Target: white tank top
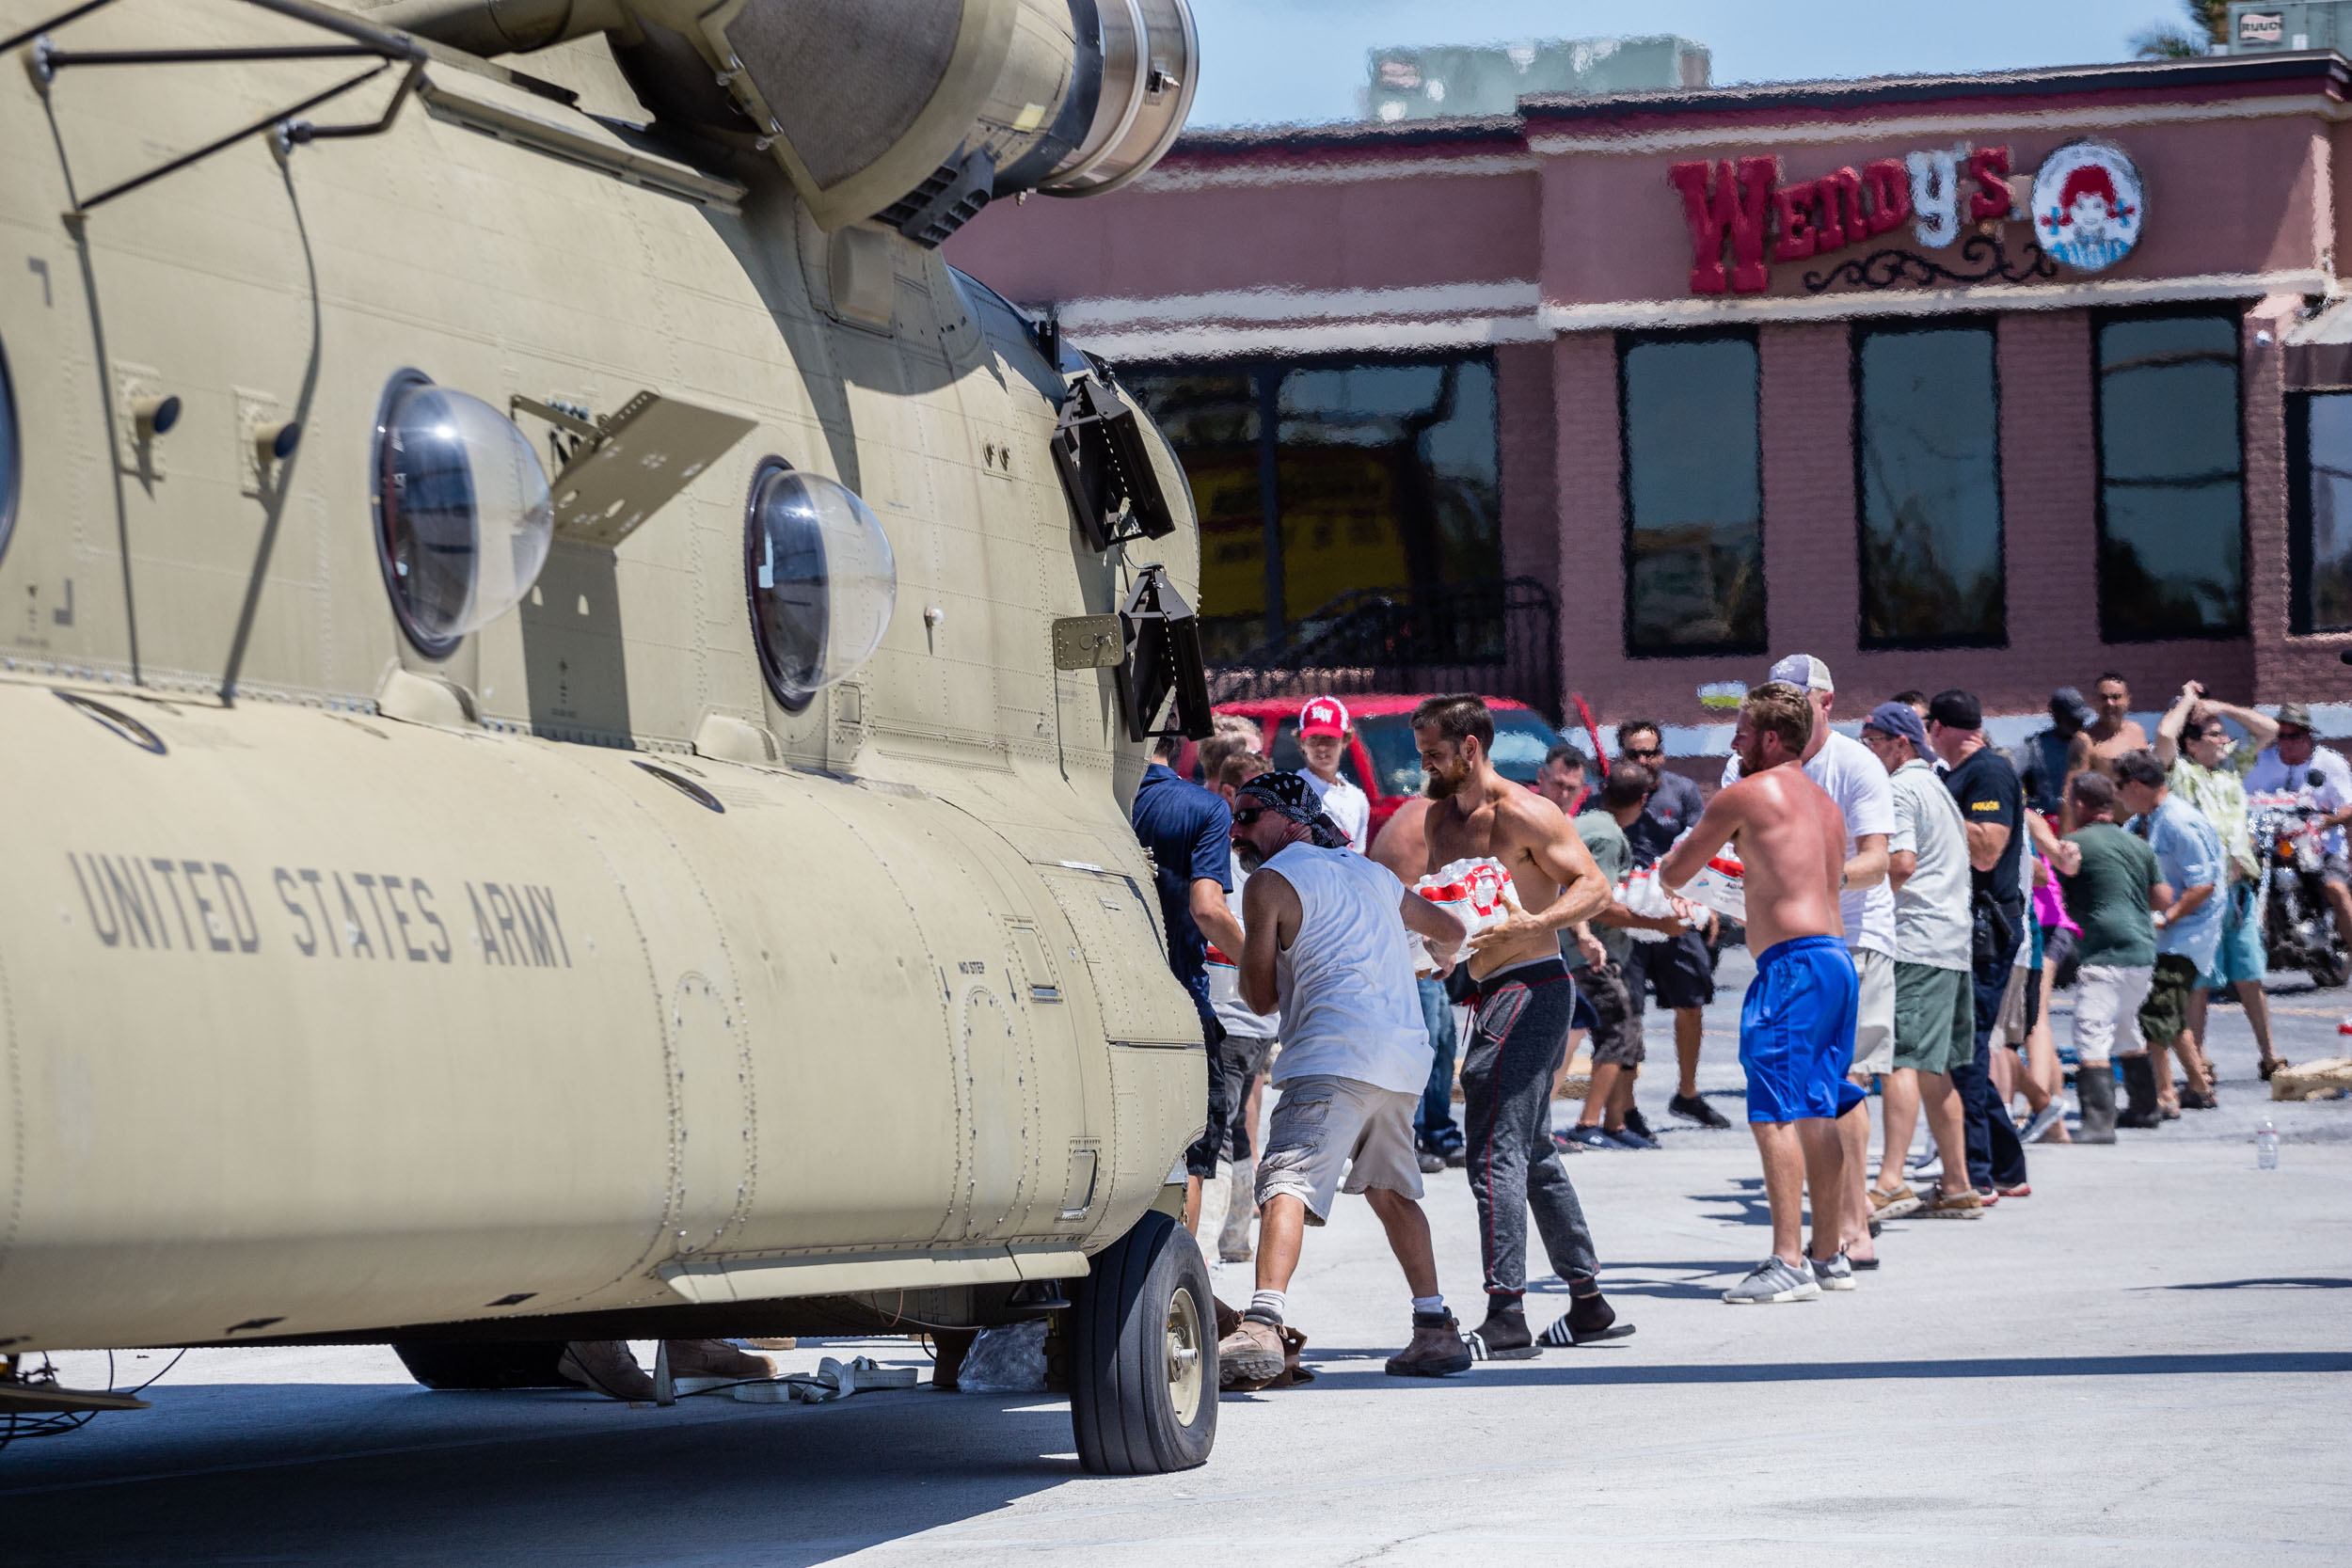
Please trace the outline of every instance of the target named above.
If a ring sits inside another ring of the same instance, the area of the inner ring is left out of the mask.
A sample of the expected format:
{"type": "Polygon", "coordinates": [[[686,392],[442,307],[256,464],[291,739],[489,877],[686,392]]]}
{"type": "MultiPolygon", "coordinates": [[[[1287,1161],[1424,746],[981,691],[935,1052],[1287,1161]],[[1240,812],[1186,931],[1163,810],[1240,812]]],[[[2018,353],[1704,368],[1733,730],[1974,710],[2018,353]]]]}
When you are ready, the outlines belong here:
{"type": "Polygon", "coordinates": [[[1275,1085],[1312,1074],[1343,1077],[1392,1091],[1419,1093],[1425,1087],[1433,1062],[1400,906],[1406,889],[1387,867],[1351,851],[1295,843],[1263,865],[1288,881],[1299,899],[1303,918],[1289,948],[1277,956],[1277,977],[1281,1023],[1275,1085]]]}

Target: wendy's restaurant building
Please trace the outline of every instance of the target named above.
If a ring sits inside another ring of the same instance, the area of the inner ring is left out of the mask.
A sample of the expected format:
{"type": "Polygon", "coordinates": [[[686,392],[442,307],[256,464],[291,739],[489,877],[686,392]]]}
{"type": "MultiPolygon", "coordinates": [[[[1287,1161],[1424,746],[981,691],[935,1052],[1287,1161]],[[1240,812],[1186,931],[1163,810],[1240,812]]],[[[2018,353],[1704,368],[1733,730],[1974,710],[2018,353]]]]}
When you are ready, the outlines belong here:
{"type": "Polygon", "coordinates": [[[1654,715],[1688,751],[1721,747],[1723,704],[1789,651],[1827,659],[1847,717],[1899,689],[1970,686],[1994,714],[2033,715],[2054,689],[2121,671],[2151,707],[2193,677],[2235,701],[2320,703],[2323,727],[2352,729],[2352,305],[2337,304],[2352,188],[2352,71],[2331,52],[1958,76],[1524,100],[1495,119],[1192,134],[1135,186],[1096,200],[992,207],[950,243],[950,260],[1115,364],[1184,459],[1203,529],[1202,616],[1227,689],[1484,688],[1561,711],[1580,692],[1601,721],[1654,715]]]}

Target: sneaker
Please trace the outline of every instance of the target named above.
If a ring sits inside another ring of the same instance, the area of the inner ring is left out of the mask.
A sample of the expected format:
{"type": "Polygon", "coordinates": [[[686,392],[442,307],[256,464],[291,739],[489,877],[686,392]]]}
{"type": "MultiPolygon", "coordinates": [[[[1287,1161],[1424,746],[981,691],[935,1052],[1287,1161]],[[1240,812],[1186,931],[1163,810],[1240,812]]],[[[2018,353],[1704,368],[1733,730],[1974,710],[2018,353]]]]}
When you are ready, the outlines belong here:
{"type": "Polygon", "coordinates": [[[1447,1168],[1463,1168],[1466,1164],[1466,1144],[1455,1144],[1443,1150],[1443,1162],[1447,1168]]]}
{"type": "Polygon", "coordinates": [[[1540,1338],[1539,1343],[1549,1346],[1572,1346],[1623,1338],[1634,1333],[1634,1326],[1629,1323],[1618,1323],[1613,1309],[1596,1290],[1592,1294],[1573,1297],[1569,1310],[1552,1323],[1540,1338]]]}
{"type": "Polygon", "coordinates": [[[1549,1134],[1554,1149],[1562,1155],[1579,1155],[1585,1151],[1585,1145],[1573,1135],[1575,1129],[1565,1132],[1555,1130],[1549,1134]]]}
{"type": "Polygon", "coordinates": [[[1669,1113],[1711,1129],[1726,1129],[1732,1124],[1700,1097],[1677,1094],[1668,1102],[1669,1113]]]}
{"type": "Polygon", "coordinates": [[[2021,1143],[2031,1144],[2041,1141],[2064,1120],[2064,1106],[2059,1100],[2054,1099],[2033,1116],[2020,1132],[2021,1143]]]}
{"type": "Polygon", "coordinates": [[[1438,1377],[1468,1370],[1473,1356],[1458,1331],[1458,1324],[1450,1312],[1413,1313],[1413,1336],[1406,1349],[1387,1360],[1386,1369],[1388,1375],[1438,1377]]]}
{"type": "Polygon", "coordinates": [[[1479,1328],[1461,1338],[1469,1355],[1475,1360],[1517,1360],[1533,1358],[1539,1354],[1528,1328],[1523,1309],[1519,1307],[1490,1307],[1488,1316],[1479,1328]]]}
{"type": "Polygon", "coordinates": [[[1873,1208],[1872,1219],[1880,1222],[1895,1220],[1915,1212],[1923,1206],[1925,1200],[1918,1191],[1907,1185],[1895,1193],[1883,1193],[1873,1184],[1867,1189],[1873,1208]]]}
{"type": "Polygon", "coordinates": [[[1612,1132],[1603,1132],[1615,1148],[1632,1150],[1655,1149],[1660,1147],[1655,1139],[1637,1133],[1629,1125],[1612,1132]]]}
{"type": "Polygon", "coordinates": [[[1418,1156],[1419,1170],[1424,1175],[1439,1173],[1444,1167],[1444,1161],[1440,1155],[1423,1149],[1418,1156]]]}
{"type": "Polygon", "coordinates": [[[2021,1182],[2015,1185],[1998,1187],[1994,1199],[2003,1198],[2022,1198],[2030,1196],[2033,1191],[2028,1183],[2021,1182]]]}
{"type": "Polygon", "coordinates": [[[1816,1300],[1822,1291],[1808,1263],[1794,1268],[1772,1256],[1756,1267],[1740,1284],[1723,1292],[1722,1300],[1730,1305],[1754,1305],[1816,1300]]]}
{"type": "Polygon", "coordinates": [[[1220,1388],[1246,1388],[1261,1386],[1280,1375],[1284,1367],[1284,1347],[1279,1325],[1257,1317],[1244,1316],[1236,1328],[1220,1340],[1217,1349],[1220,1388]]]}
{"type": "Polygon", "coordinates": [[[1629,1106],[1625,1114],[1624,1128],[1639,1137],[1650,1140],[1651,1147],[1657,1147],[1657,1135],[1651,1129],[1637,1108],[1629,1106]]]}
{"type": "Polygon", "coordinates": [[[1809,1259],[1813,1274],[1820,1290],[1827,1291],[1850,1291],[1856,1289],[1851,1262],[1842,1251],[1830,1259],[1809,1259]]]}
{"type": "Polygon", "coordinates": [[[1571,1145],[1584,1148],[1613,1149],[1623,1147],[1617,1140],[1596,1125],[1579,1124],[1565,1132],[1554,1133],[1555,1145],[1571,1145]]]}
{"type": "Polygon", "coordinates": [[[1920,1212],[1923,1218],[1980,1220],[1988,1206],[1986,1202],[1987,1195],[1973,1191],[1947,1196],[1939,1186],[1931,1194],[1930,1199],[1920,1212]]]}

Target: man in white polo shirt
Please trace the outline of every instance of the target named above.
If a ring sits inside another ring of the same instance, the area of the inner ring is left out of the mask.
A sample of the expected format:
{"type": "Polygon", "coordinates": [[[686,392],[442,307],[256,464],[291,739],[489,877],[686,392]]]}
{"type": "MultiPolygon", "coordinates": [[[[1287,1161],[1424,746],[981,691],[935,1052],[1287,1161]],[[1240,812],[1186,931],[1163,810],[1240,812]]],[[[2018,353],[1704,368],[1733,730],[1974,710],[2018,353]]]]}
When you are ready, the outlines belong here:
{"type": "MultiPolygon", "coordinates": [[[[1814,656],[1797,653],[1773,664],[1767,678],[1804,689],[1816,717],[1802,761],[1804,771],[1832,798],[1845,818],[1848,849],[1839,893],[1845,941],[1860,983],[1851,1077],[1865,1083],[1893,1070],[1896,1010],[1896,899],[1886,880],[1889,837],[1897,828],[1894,799],[1886,769],[1867,747],[1831,729],[1835,685],[1827,664],[1814,656]]],[[[1865,1168],[1869,1132],[1867,1095],[1853,1088],[1842,1101],[1836,1124],[1845,1153],[1844,1171],[1850,1190],[1841,1207],[1841,1256],[1822,1280],[1825,1289],[1838,1289],[1836,1271],[1876,1267],[1865,1168]]],[[[1736,754],[1724,769],[1726,784],[1739,776],[1736,754]]]]}
{"type": "Polygon", "coordinates": [[[1359,854],[1367,852],[1371,803],[1362,790],[1341,774],[1341,762],[1347,750],[1352,727],[1348,708],[1335,697],[1324,696],[1310,700],[1302,707],[1299,720],[1299,747],[1308,765],[1304,776],[1320,798],[1321,807],[1347,836],[1349,847],[1359,854]]]}

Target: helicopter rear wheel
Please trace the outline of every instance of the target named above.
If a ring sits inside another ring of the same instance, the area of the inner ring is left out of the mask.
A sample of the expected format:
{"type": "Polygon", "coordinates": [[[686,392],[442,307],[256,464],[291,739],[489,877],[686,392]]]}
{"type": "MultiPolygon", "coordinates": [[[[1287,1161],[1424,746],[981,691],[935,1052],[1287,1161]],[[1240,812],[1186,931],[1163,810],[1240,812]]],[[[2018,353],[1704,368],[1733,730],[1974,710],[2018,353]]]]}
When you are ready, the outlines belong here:
{"type": "Polygon", "coordinates": [[[496,1390],[535,1388],[571,1388],[577,1386],[560,1375],[555,1368],[566,1346],[564,1341],[513,1341],[505,1342],[396,1342],[391,1346],[417,1383],[435,1390],[496,1390]]]}

